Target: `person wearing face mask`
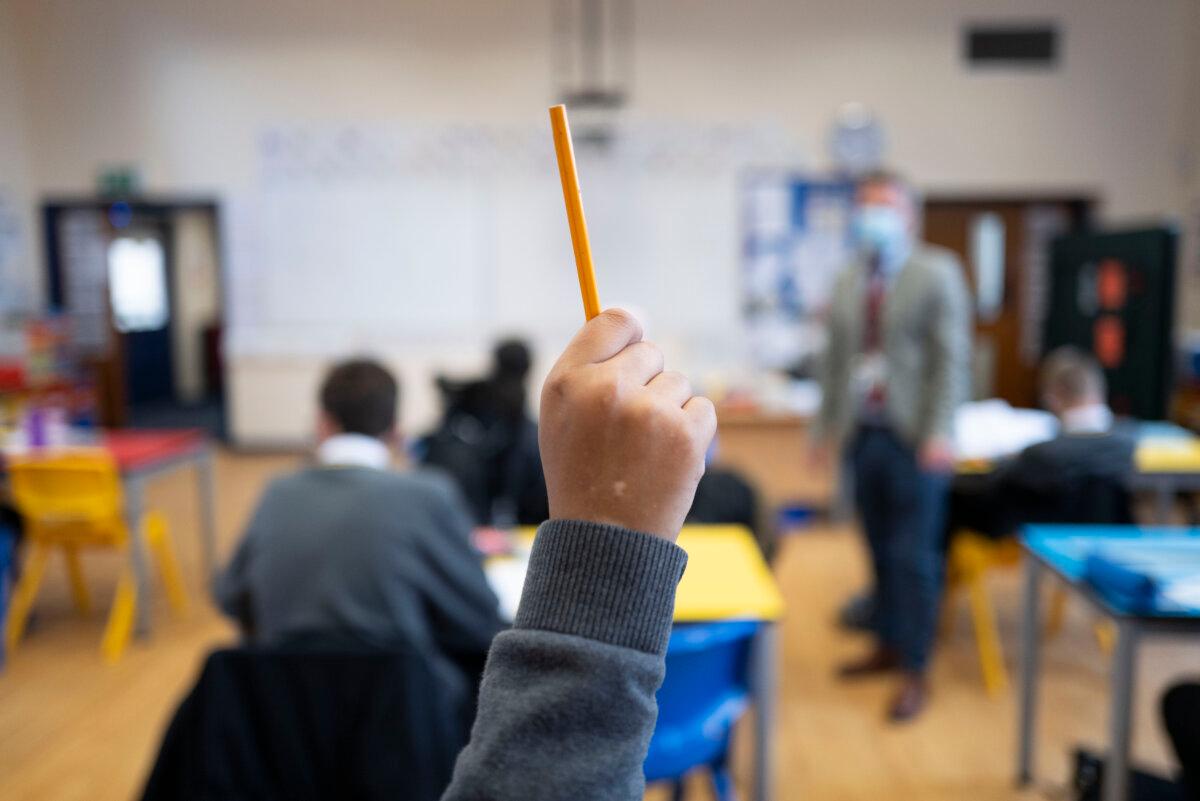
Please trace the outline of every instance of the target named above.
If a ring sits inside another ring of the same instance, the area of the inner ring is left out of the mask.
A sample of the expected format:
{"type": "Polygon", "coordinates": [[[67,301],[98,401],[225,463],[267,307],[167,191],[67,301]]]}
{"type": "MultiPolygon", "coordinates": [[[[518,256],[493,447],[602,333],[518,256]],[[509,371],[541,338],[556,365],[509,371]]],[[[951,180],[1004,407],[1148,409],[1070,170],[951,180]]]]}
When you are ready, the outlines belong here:
{"type": "Polygon", "coordinates": [[[839,675],[849,678],[899,671],[901,680],[888,714],[893,721],[909,720],[923,710],[929,694],[926,673],[933,642],[944,568],[943,537],[949,479],[954,463],[951,435],[955,409],[967,397],[969,386],[970,305],[961,267],[953,253],[917,241],[917,202],[911,189],[894,173],[876,172],[859,181],[852,230],[858,257],[837,279],[830,307],[828,345],[822,378],[823,398],[814,433],[814,461],[828,464],[834,451],[842,451],[854,474],[855,501],[870,552],[874,581],[873,650],[862,659],[843,666],[839,675]]]}

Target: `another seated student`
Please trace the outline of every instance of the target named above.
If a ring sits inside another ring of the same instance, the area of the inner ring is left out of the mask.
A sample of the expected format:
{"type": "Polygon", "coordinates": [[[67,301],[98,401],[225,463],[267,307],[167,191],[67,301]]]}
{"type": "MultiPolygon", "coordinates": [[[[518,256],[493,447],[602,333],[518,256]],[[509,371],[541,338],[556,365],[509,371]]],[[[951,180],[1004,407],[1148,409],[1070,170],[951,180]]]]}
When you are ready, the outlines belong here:
{"type": "Polygon", "coordinates": [[[776,547],[776,537],[774,529],[764,518],[757,491],[744,475],[734,469],[713,466],[717,455],[717,441],[715,437],[706,459],[706,470],[696,489],[694,500],[685,520],[687,524],[734,524],[743,526],[750,531],[768,561],[773,558],[776,547]]]}
{"type": "Polygon", "coordinates": [[[493,349],[493,364],[488,375],[478,380],[458,381],[440,375],[436,381],[445,407],[439,427],[422,440],[423,462],[444,470],[456,479],[471,507],[478,525],[538,525],[547,518],[546,490],[538,448],[536,424],[526,411],[526,384],[532,360],[528,345],[520,339],[505,339],[493,349]]]}
{"type": "Polygon", "coordinates": [[[1128,494],[1123,483],[1132,470],[1136,442],[1132,430],[1116,421],[1106,402],[1106,383],[1102,370],[1093,357],[1074,347],[1062,347],[1046,356],[1039,379],[1044,406],[1060,419],[1060,432],[1054,439],[1030,446],[986,476],[960,478],[954,483],[949,520],[951,529],[968,528],[992,536],[1006,536],[1027,522],[1131,523],[1128,494]]]}
{"type": "Polygon", "coordinates": [[[230,564],[214,583],[214,594],[222,609],[240,622],[249,641],[272,645],[296,636],[331,635],[385,648],[394,642],[428,647],[449,680],[455,681],[450,659],[471,664],[484,653],[501,627],[496,599],[485,578],[480,557],[469,541],[473,523],[453,482],[437,473],[391,470],[391,443],[395,441],[399,388],[396,379],[376,361],[356,360],[339,364],[328,373],[321,386],[316,464],[274,481],[264,493],[230,564]]]}

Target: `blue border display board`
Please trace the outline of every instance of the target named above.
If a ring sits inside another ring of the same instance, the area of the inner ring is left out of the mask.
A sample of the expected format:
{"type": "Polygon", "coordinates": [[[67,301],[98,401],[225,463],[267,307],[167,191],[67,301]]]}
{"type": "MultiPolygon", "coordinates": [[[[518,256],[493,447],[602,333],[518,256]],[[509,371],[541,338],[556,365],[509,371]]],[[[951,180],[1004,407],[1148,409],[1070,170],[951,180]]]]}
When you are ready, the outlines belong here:
{"type": "Polygon", "coordinates": [[[742,191],[742,307],[756,361],[764,367],[791,367],[820,348],[818,319],[827,307],[836,275],[851,260],[849,229],[855,186],[847,180],[811,177],[788,171],[756,171],[744,177],[742,191]]]}

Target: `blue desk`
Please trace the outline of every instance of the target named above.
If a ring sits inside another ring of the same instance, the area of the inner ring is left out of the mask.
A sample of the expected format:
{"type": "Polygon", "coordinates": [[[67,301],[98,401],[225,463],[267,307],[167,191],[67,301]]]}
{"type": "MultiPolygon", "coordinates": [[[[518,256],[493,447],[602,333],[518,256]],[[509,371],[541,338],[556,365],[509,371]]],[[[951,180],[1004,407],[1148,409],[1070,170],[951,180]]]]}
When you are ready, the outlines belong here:
{"type": "Polygon", "coordinates": [[[1096,591],[1084,579],[1084,565],[1088,551],[1105,544],[1171,535],[1200,536],[1200,529],[1162,527],[1036,525],[1025,527],[1021,541],[1027,554],[1023,606],[1018,772],[1018,782],[1025,785],[1032,780],[1040,635],[1039,590],[1043,572],[1047,571],[1102,614],[1111,618],[1117,626],[1117,640],[1110,679],[1109,757],[1103,792],[1103,801],[1126,801],[1128,794],[1128,776],[1133,687],[1135,682],[1136,650],[1141,637],[1151,634],[1200,633],[1200,616],[1175,613],[1133,613],[1116,605],[1096,591]]]}

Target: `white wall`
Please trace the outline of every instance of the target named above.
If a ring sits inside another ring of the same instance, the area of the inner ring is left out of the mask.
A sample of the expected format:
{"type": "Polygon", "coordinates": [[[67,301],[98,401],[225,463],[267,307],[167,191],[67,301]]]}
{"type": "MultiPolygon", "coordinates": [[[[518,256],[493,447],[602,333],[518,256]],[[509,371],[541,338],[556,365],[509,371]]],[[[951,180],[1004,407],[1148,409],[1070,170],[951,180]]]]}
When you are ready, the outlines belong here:
{"type": "Polygon", "coordinates": [[[0,310],[27,309],[35,299],[37,282],[33,261],[36,250],[33,246],[33,204],[30,193],[29,151],[26,133],[28,121],[21,78],[22,68],[16,47],[18,32],[13,23],[12,10],[7,0],[0,0],[0,227],[4,228],[0,233],[0,310]]]}
{"type": "Polygon", "coordinates": [[[1185,74],[1189,78],[1183,106],[1191,112],[1186,122],[1184,152],[1180,155],[1179,164],[1186,186],[1182,200],[1185,236],[1181,266],[1182,279],[1177,314],[1181,330],[1190,332],[1194,342],[1200,343],[1200,49],[1194,45],[1195,34],[1200,32],[1200,2],[1190,4],[1190,19],[1185,21],[1184,29],[1193,37],[1186,49],[1190,57],[1185,74]]]}
{"type": "MultiPolygon", "coordinates": [[[[1094,190],[1110,219],[1141,219],[1184,211],[1200,185],[1184,171],[1187,154],[1200,146],[1194,89],[1200,72],[1191,54],[1198,24],[1194,0],[1062,0],[1051,5],[1033,0],[906,0],[902,1],[644,0],[637,3],[633,113],[671,121],[776,123],[795,136],[817,166],[825,164],[825,137],[834,109],[845,100],[864,101],[878,110],[887,125],[893,162],[936,190],[1094,190]],[[966,19],[1058,19],[1063,27],[1063,65],[1052,73],[969,73],[961,63],[958,28],[966,19]]],[[[231,195],[253,185],[255,136],[265,127],[283,122],[540,123],[552,98],[549,3],[544,0],[452,0],[283,2],[150,0],[16,0],[15,21],[27,109],[31,186],[38,192],[87,190],[100,163],[129,160],[142,166],[148,190],[231,195]]],[[[246,439],[295,439],[312,417],[296,398],[307,398],[320,363],[303,358],[266,363],[248,359],[231,364],[235,430],[246,439]]],[[[409,425],[425,422],[433,410],[424,364],[439,362],[462,369],[482,363],[485,342],[481,339],[398,347],[386,356],[408,366],[409,425]]]]}

